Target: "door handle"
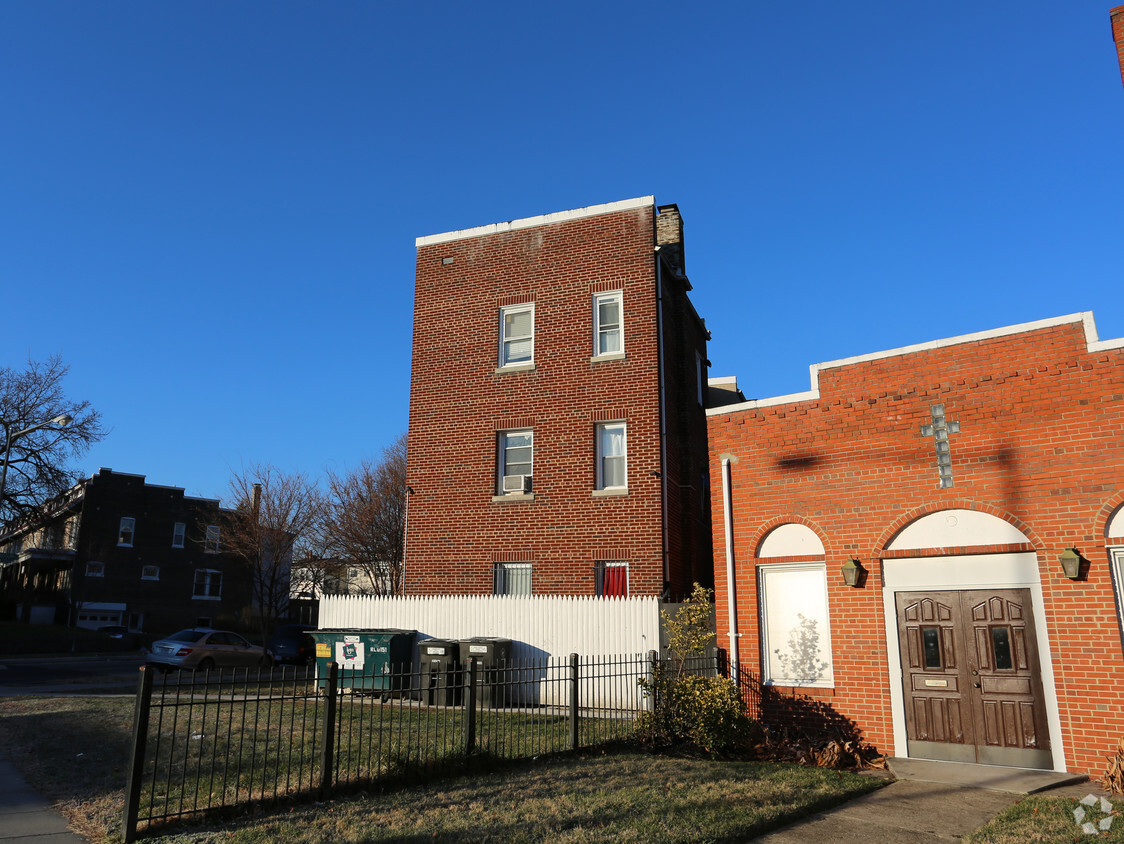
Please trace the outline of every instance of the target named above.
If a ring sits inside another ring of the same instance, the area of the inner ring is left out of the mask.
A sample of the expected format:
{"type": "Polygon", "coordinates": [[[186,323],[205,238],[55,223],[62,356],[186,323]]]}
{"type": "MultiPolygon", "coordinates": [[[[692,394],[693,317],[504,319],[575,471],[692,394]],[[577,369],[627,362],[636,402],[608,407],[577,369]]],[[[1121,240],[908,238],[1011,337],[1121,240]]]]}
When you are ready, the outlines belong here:
{"type": "Polygon", "coordinates": [[[980,683],[978,682],[974,682],[973,685],[976,688],[980,688],[980,683]]]}

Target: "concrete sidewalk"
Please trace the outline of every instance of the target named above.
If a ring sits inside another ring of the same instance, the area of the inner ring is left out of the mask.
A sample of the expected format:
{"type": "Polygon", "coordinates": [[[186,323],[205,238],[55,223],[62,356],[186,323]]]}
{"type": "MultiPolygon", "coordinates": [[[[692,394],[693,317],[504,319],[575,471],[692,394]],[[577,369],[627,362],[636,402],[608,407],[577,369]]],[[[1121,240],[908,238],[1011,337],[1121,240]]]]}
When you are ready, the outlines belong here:
{"type": "Polygon", "coordinates": [[[28,786],[22,776],[9,761],[0,758],[0,842],[15,842],[31,844],[80,844],[86,840],[68,829],[67,822],[51,805],[48,801],[28,786]]]}
{"type": "Polygon", "coordinates": [[[840,844],[918,844],[959,840],[1029,794],[1082,797],[1090,793],[1101,795],[1104,791],[1085,777],[1035,770],[904,759],[889,759],[889,768],[895,779],[888,786],[828,811],[817,814],[777,831],[753,840],[765,844],[805,844],[810,841],[828,841],[840,844]]]}

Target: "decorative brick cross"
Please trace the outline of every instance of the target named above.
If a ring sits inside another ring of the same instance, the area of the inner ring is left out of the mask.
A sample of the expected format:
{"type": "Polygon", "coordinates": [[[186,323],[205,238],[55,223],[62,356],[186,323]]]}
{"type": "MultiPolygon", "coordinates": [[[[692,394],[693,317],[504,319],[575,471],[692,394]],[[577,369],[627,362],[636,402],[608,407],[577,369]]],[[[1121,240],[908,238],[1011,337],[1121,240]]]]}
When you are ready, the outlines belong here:
{"type": "Polygon", "coordinates": [[[956,421],[947,421],[945,413],[945,406],[941,404],[933,404],[931,408],[931,424],[921,424],[921,436],[930,436],[934,438],[940,484],[940,488],[951,488],[954,484],[952,473],[949,433],[960,433],[960,423],[956,421]]]}

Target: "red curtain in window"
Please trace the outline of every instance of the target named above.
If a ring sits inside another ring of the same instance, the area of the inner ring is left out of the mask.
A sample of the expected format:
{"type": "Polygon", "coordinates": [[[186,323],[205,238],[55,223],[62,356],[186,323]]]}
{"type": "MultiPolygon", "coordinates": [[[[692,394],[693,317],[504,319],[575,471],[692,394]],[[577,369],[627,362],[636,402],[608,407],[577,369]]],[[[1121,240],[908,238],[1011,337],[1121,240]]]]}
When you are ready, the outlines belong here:
{"type": "Polygon", "coordinates": [[[604,568],[603,575],[603,584],[602,595],[608,597],[627,597],[628,590],[627,579],[627,565],[609,565],[604,568]]]}

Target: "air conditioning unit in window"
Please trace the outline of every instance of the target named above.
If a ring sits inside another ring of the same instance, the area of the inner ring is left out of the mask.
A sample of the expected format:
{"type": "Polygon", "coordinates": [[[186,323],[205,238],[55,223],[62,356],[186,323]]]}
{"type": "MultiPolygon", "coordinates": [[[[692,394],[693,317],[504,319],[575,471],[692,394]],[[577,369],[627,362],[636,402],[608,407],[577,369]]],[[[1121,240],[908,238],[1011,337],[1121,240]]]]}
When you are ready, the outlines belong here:
{"type": "Polygon", "coordinates": [[[503,477],[503,491],[505,494],[516,493],[530,493],[532,489],[532,476],[528,475],[508,475],[503,477]]]}

